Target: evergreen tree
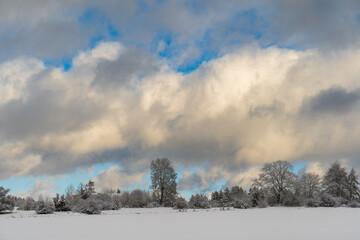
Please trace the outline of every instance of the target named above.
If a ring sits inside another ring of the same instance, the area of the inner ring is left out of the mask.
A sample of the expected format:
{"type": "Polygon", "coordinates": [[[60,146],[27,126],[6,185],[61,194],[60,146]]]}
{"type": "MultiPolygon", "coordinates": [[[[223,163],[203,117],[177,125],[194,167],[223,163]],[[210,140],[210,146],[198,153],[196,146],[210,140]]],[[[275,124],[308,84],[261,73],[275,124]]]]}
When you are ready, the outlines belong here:
{"type": "Polygon", "coordinates": [[[85,186],[85,191],[90,195],[95,193],[95,183],[93,181],[89,180],[87,184],[85,186]]]}
{"type": "Polygon", "coordinates": [[[350,204],[354,199],[358,199],[360,198],[360,194],[358,177],[353,167],[347,177],[347,186],[349,197],[350,204]]]}
{"type": "Polygon", "coordinates": [[[0,212],[2,212],[7,210],[12,211],[14,209],[14,205],[15,203],[13,199],[9,196],[7,196],[7,195],[10,190],[11,189],[6,189],[2,187],[0,187],[0,212]]]}
{"type": "Polygon", "coordinates": [[[347,175],[346,170],[339,162],[335,162],[335,163],[331,165],[324,176],[323,181],[323,186],[326,193],[329,194],[334,197],[346,198],[347,196],[347,175]]]}
{"type": "Polygon", "coordinates": [[[56,197],[53,198],[54,208],[55,206],[55,211],[59,211],[57,212],[64,211],[69,211],[71,210],[67,203],[65,199],[65,196],[63,195],[56,194],[56,197]]]}
{"type": "Polygon", "coordinates": [[[225,187],[224,192],[222,199],[221,198],[222,207],[228,207],[230,206],[232,201],[230,191],[227,187],[226,189],[225,187]]]}
{"type": "Polygon", "coordinates": [[[242,198],[245,194],[246,196],[246,193],[242,188],[238,186],[233,186],[235,187],[232,187],[230,192],[231,196],[231,199],[242,198]]]}

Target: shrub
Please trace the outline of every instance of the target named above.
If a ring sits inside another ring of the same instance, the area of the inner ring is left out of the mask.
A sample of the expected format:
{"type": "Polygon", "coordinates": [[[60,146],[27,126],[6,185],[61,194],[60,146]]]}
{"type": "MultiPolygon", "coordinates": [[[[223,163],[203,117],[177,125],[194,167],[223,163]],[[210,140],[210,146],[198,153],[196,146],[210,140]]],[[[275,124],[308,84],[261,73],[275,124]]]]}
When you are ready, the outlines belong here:
{"type": "Polygon", "coordinates": [[[348,207],[355,208],[360,208],[360,203],[358,202],[352,201],[354,202],[349,203],[348,206],[348,207]]]}
{"type": "Polygon", "coordinates": [[[287,193],[283,200],[283,205],[286,206],[290,206],[288,207],[295,206],[300,206],[302,205],[302,201],[301,201],[300,197],[299,197],[292,193],[287,193]]]}
{"type": "Polygon", "coordinates": [[[231,204],[232,207],[242,209],[246,209],[251,207],[251,206],[248,200],[244,198],[236,198],[231,204]]]}
{"type": "Polygon", "coordinates": [[[183,210],[188,209],[189,206],[186,200],[182,197],[177,197],[174,204],[174,209],[176,209],[183,210]]]}
{"type": "Polygon", "coordinates": [[[132,191],[130,195],[130,206],[133,208],[142,208],[147,207],[147,206],[151,201],[150,197],[148,193],[139,189],[135,189],[137,190],[132,191]]]}
{"type": "Polygon", "coordinates": [[[130,201],[131,203],[130,198],[130,193],[126,191],[124,192],[120,195],[120,200],[121,206],[126,207],[130,207],[131,204],[130,201]]]}
{"type": "Polygon", "coordinates": [[[266,199],[260,199],[259,201],[258,199],[257,206],[259,208],[267,208],[269,205],[266,199]]]}
{"type": "Polygon", "coordinates": [[[189,207],[192,208],[196,208],[203,209],[210,208],[210,206],[208,198],[203,194],[198,194],[194,195],[196,196],[192,195],[189,201],[189,207]]]}
{"type": "Polygon", "coordinates": [[[308,198],[310,199],[306,199],[305,202],[305,206],[310,207],[317,207],[321,206],[321,202],[317,199],[313,198],[308,198]]]}
{"type": "Polygon", "coordinates": [[[161,207],[161,206],[158,201],[153,201],[149,203],[147,207],[150,208],[156,208],[161,207]]]}
{"type": "Polygon", "coordinates": [[[55,210],[55,208],[53,204],[50,200],[46,199],[45,200],[40,197],[39,201],[36,202],[36,208],[35,210],[37,214],[52,214],[55,210]]]}
{"type": "Polygon", "coordinates": [[[91,197],[92,198],[83,199],[81,198],[76,201],[75,205],[74,205],[72,210],[76,212],[92,215],[93,214],[100,214],[101,212],[100,207],[97,201],[91,197]]]}
{"type": "Polygon", "coordinates": [[[120,201],[119,196],[115,195],[115,197],[108,193],[100,193],[92,196],[95,198],[99,205],[99,208],[102,210],[118,210],[120,207],[120,201]]]}
{"type": "Polygon", "coordinates": [[[320,205],[323,207],[339,207],[342,203],[341,199],[337,198],[334,197],[326,193],[325,193],[320,196],[320,205]]]}
{"type": "Polygon", "coordinates": [[[11,190],[9,189],[5,189],[2,187],[0,187],[0,213],[7,210],[12,211],[14,208],[15,203],[13,199],[9,196],[7,196],[7,193],[11,190]]]}
{"type": "Polygon", "coordinates": [[[36,208],[36,203],[34,199],[30,197],[27,197],[25,200],[18,209],[21,210],[28,211],[35,210],[36,208]]]}

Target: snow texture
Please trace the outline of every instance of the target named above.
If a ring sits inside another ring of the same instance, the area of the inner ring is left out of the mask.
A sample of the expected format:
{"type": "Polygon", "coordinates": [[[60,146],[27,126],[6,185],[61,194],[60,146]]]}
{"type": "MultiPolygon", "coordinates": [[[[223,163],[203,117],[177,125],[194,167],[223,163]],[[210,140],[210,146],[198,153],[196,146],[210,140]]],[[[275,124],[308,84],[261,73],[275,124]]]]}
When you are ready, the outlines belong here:
{"type": "Polygon", "coordinates": [[[99,215],[86,215],[70,212],[59,212],[49,215],[37,215],[32,211],[14,211],[13,213],[0,215],[0,240],[21,240],[28,239],[45,240],[84,239],[88,240],[111,239],[154,239],[158,240],[167,239],[204,239],[208,240],[215,239],[236,239],[299,240],[310,239],[319,240],[323,239],[330,240],[349,240],[360,239],[360,209],[340,208],[279,208],[254,209],[238,210],[234,209],[223,211],[217,209],[189,210],[182,212],[168,208],[136,209],[124,209],[113,211],[104,211],[99,215]]]}

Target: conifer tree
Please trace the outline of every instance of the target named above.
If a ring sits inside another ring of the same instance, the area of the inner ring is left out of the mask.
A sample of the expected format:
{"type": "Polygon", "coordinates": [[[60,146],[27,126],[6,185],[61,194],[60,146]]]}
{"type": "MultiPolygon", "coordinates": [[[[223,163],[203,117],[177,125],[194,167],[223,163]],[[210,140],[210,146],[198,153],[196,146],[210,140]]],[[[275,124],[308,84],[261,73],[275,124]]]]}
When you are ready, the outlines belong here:
{"type": "Polygon", "coordinates": [[[335,163],[331,165],[329,169],[327,171],[323,179],[323,186],[326,193],[329,194],[334,197],[338,197],[345,198],[347,194],[346,192],[347,190],[347,175],[346,170],[339,162],[335,162],[335,163]]]}
{"type": "Polygon", "coordinates": [[[7,210],[12,211],[14,208],[14,203],[13,199],[9,196],[7,196],[7,195],[10,190],[11,189],[6,189],[2,187],[0,187],[0,212],[2,212],[7,210]]]}
{"type": "Polygon", "coordinates": [[[351,203],[354,199],[358,199],[360,198],[360,194],[358,177],[353,167],[347,177],[347,187],[349,196],[349,200],[351,203]]]}

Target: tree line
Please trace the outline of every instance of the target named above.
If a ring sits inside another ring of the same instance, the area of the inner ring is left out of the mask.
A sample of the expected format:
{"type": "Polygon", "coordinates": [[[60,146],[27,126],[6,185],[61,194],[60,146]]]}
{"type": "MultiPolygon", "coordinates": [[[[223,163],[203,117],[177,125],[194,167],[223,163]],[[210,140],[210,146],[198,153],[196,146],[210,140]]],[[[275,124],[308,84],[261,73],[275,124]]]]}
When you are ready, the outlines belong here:
{"type": "Polygon", "coordinates": [[[238,186],[228,187],[212,192],[209,199],[206,193],[193,194],[188,201],[177,192],[177,175],[171,161],[166,158],[160,158],[152,161],[150,165],[151,177],[150,191],[137,189],[130,192],[126,191],[107,189],[100,193],[96,192],[94,182],[89,180],[86,184],[80,183],[76,188],[70,184],[65,190],[65,194],[57,194],[52,199],[39,196],[37,201],[30,197],[24,198],[7,195],[10,190],[0,187],[0,212],[11,211],[16,207],[20,210],[33,210],[40,214],[48,214],[57,211],[71,211],[89,214],[99,214],[103,210],[116,210],[122,207],[134,208],[173,207],[180,210],[216,207],[224,210],[231,207],[244,209],[256,207],[281,206],[334,207],[343,206],[360,207],[360,201],[359,178],[354,169],[348,171],[338,162],[333,163],[327,170],[323,177],[313,173],[305,173],[298,175],[293,172],[293,167],[288,161],[280,161],[264,164],[259,175],[254,181],[248,191],[238,186]]]}

